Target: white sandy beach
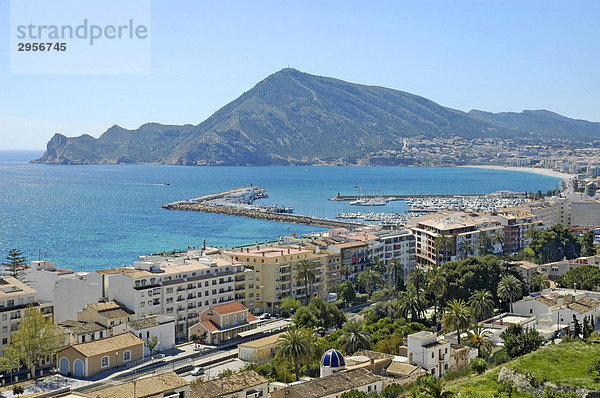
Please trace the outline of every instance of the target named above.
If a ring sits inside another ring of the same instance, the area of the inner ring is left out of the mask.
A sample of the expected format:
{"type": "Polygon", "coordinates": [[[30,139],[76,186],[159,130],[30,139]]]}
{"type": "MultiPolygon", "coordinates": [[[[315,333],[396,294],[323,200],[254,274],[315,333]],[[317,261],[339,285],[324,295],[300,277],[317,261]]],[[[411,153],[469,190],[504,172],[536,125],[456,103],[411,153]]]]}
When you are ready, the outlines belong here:
{"type": "Polygon", "coordinates": [[[483,165],[469,165],[465,166],[457,166],[460,167],[478,168],[485,169],[504,170],[517,171],[528,172],[562,179],[567,180],[574,177],[576,175],[543,168],[524,167],[506,166],[483,165]]]}

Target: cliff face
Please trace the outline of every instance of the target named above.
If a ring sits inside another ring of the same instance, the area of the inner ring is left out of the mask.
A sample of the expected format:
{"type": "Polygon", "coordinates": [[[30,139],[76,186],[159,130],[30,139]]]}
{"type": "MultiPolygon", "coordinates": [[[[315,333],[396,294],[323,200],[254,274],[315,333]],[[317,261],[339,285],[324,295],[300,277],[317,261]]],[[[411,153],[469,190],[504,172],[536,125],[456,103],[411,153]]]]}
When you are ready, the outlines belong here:
{"type": "Polygon", "coordinates": [[[335,79],[307,74],[293,69],[283,69],[260,82],[253,88],[219,110],[199,125],[170,126],[153,123],[146,124],[135,130],[127,130],[114,125],[97,139],[87,135],[70,138],[57,134],[49,141],[46,154],[35,162],[69,164],[161,163],[190,165],[267,165],[308,164],[341,160],[350,164],[379,150],[402,149],[402,137],[519,137],[525,134],[547,134],[547,129],[553,127],[559,136],[578,137],[578,129],[585,127],[583,136],[600,138],[600,123],[578,124],[567,118],[549,116],[541,111],[513,115],[493,114],[477,111],[466,113],[441,106],[423,97],[387,88],[354,84],[335,79]]]}

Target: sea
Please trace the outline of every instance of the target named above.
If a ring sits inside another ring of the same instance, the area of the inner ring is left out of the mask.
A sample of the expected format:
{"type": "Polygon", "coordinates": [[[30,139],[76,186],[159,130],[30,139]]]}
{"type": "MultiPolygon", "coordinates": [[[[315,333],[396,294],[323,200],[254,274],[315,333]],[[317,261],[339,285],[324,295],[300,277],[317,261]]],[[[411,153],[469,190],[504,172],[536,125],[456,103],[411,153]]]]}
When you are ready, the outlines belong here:
{"type": "MultiPolygon", "coordinates": [[[[454,194],[489,193],[499,190],[532,191],[554,189],[561,179],[527,172],[455,167],[328,167],[316,166],[206,167],[159,165],[48,165],[27,163],[42,156],[43,151],[0,151],[0,258],[4,258],[11,248],[18,248],[31,260],[41,259],[55,262],[57,267],[86,271],[132,264],[142,255],[161,251],[180,250],[206,243],[213,246],[233,246],[277,239],[281,236],[300,235],[324,230],[317,227],[222,215],[160,209],[161,205],[251,184],[267,189],[269,197],[256,203],[292,206],[296,214],[332,218],[342,212],[358,211],[346,202],[328,201],[338,194],[454,194]]],[[[405,212],[408,206],[402,201],[395,201],[366,211],[405,212]]]]}

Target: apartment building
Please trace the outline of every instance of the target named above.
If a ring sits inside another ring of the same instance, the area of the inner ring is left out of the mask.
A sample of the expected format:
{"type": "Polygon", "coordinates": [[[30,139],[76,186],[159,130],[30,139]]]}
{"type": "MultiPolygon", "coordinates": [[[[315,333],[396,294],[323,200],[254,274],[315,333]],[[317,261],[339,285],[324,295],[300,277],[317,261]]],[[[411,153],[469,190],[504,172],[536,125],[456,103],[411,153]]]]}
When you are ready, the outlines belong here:
{"type": "Polygon", "coordinates": [[[356,280],[358,274],[364,270],[369,261],[369,247],[367,243],[362,241],[349,241],[351,242],[336,243],[329,245],[328,250],[331,253],[339,255],[341,262],[340,271],[344,279],[356,280]]]}
{"type": "Polygon", "coordinates": [[[503,248],[504,254],[509,254],[516,253],[527,246],[530,242],[526,235],[528,230],[533,228],[537,229],[541,229],[544,227],[544,223],[533,214],[522,210],[515,209],[513,210],[504,210],[500,212],[495,212],[490,215],[491,218],[500,222],[504,230],[504,241],[503,248]]]}
{"type": "Polygon", "coordinates": [[[103,283],[107,299],[117,301],[135,313],[135,320],[154,315],[167,315],[175,318],[175,335],[180,338],[185,338],[189,326],[198,322],[200,312],[212,305],[234,301],[236,276],[243,276],[243,265],[229,257],[219,255],[216,250],[209,254],[199,251],[190,251],[177,257],[145,256],[131,268],[117,268],[95,271],[103,276],[103,283]]]}
{"type": "Polygon", "coordinates": [[[18,329],[18,325],[23,318],[28,307],[39,309],[44,316],[52,319],[53,315],[53,305],[49,302],[41,302],[38,300],[37,293],[34,289],[14,278],[10,277],[0,278],[0,355],[3,355],[5,347],[10,343],[11,334],[18,329]]]}
{"type": "Polygon", "coordinates": [[[256,313],[268,312],[273,313],[277,311],[282,298],[286,296],[303,300],[325,295],[324,277],[326,270],[327,254],[317,253],[310,249],[298,244],[281,244],[273,242],[262,245],[257,245],[233,248],[225,253],[232,261],[242,263],[246,270],[235,275],[240,279],[235,284],[239,292],[244,291],[245,301],[248,308],[256,313]],[[298,280],[297,263],[305,260],[312,261],[316,265],[314,282],[309,284],[307,290],[303,281],[298,280]]]}
{"type": "MultiPolygon", "coordinates": [[[[488,216],[471,215],[463,212],[455,211],[443,211],[416,218],[413,225],[409,227],[415,235],[416,241],[416,262],[423,266],[434,266],[439,265],[443,262],[457,260],[462,256],[464,258],[479,254],[477,250],[477,241],[483,231],[491,238],[497,232],[504,234],[504,229],[500,222],[488,216]],[[452,241],[447,250],[439,251],[435,248],[436,238],[443,233],[449,234],[452,241]],[[475,250],[473,254],[467,253],[460,253],[461,241],[470,240],[475,250]]],[[[502,245],[496,242],[493,246],[493,253],[502,253],[502,245]]]]}
{"type": "Polygon", "coordinates": [[[381,242],[383,247],[380,257],[386,266],[393,260],[396,259],[404,265],[404,279],[406,280],[409,274],[414,268],[416,261],[416,239],[414,234],[407,227],[395,230],[374,232],[374,236],[375,234],[381,242]]]}

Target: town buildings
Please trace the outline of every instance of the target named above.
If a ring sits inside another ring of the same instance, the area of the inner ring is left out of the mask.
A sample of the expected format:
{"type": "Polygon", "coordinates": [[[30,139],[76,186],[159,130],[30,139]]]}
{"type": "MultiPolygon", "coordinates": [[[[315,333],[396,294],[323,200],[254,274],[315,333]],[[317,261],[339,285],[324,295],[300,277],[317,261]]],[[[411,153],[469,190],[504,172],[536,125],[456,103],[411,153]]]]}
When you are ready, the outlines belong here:
{"type": "Polygon", "coordinates": [[[260,321],[252,314],[240,302],[232,302],[213,306],[201,312],[199,322],[191,326],[188,331],[190,339],[193,334],[200,336],[206,336],[205,340],[209,344],[221,344],[230,340],[236,339],[239,333],[254,329],[260,321]]]}
{"type": "Polygon", "coordinates": [[[407,348],[409,363],[420,366],[429,373],[436,377],[440,378],[448,371],[450,364],[450,342],[437,336],[437,334],[427,331],[423,331],[408,335],[408,341],[407,348]]]}

